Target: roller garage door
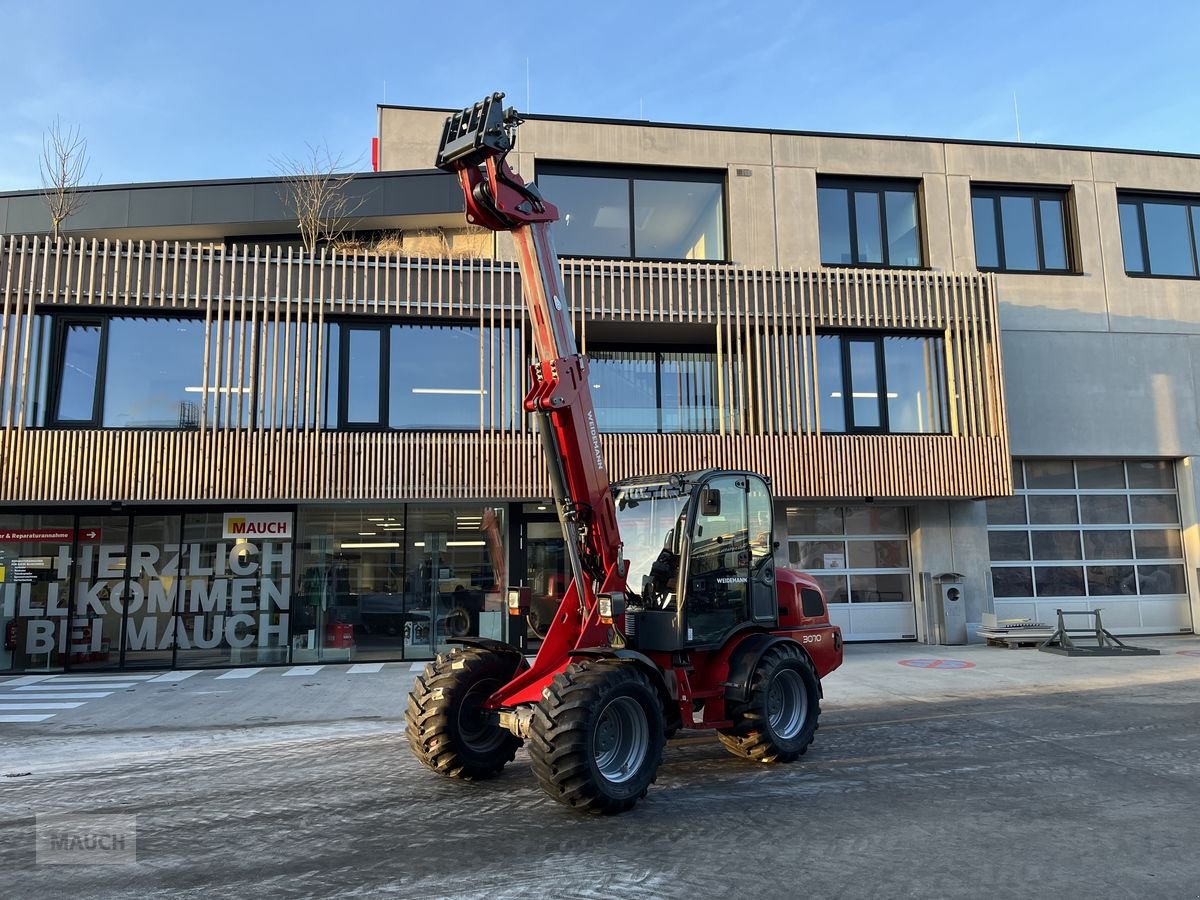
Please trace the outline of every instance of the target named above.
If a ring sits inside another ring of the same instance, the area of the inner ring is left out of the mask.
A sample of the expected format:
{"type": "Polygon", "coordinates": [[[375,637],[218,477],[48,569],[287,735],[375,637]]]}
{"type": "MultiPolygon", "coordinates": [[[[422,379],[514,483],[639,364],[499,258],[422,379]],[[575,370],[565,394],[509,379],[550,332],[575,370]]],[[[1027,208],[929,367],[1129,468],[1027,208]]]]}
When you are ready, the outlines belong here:
{"type": "Polygon", "coordinates": [[[1178,493],[1174,461],[1103,459],[1028,459],[1014,461],[1014,497],[988,500],[988,529],[995,608],[998,618],[1030,618],[1053,625],[1056,609],[1103,610],[1104,626],[1121,635],[1192,632],[1178,493]]]}

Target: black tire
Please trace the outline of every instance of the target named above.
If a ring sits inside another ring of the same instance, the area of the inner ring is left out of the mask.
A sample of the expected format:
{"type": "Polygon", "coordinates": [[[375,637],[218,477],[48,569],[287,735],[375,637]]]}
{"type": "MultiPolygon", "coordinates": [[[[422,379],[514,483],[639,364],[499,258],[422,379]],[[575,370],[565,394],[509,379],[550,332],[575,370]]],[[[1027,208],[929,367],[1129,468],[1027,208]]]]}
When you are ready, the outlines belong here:
{"type": "Polygon", "coordinates": [[[456,648],[427,665],[422,675],[418,676],[410,693],[405,717],[408,742],[414,754],[423,765],[445,776],[466,780],[481,780],[495,777],[514,757],[522,741],[510,732],[480,715],[479,706],[488,696],[511,680],[524,661],[516,654],[472,647],[456,648]]]}
{"type": "Polygon", "coordinates": [[[794,761],[806,752],[818,727],[820,711],[820,689],[819,680],[808,657],[795,644],[783,643],[769,647],[760,660],[752,676],[748,701],[729,703],[728,713],[734,727],[719,732],[720,742],[734,755],[761,763],[784,763],[794,761]]]}
{"type": "Polygon", "coordinates": [[[533,771],[541,787],[557,801],[578,810],[602,814],[621,813],[631,808],[644,796],[657,775],[665,743],[665,729],[661,701],[655,686],[637,664],[606,659],[573,663],[553,679],[534,712],[529,750],[533,771]]]}

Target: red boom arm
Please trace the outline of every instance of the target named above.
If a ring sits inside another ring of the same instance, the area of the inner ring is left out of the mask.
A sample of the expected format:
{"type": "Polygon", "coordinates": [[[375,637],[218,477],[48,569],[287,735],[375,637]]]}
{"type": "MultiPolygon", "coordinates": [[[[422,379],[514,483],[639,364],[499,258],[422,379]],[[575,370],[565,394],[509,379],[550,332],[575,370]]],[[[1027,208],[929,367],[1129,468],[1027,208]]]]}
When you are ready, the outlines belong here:
{"type": "Polygon", "coordinates": [[[608,644],[607,627],[599,622],[595,603],[597,592],[625,591],[622,546],[590,390],[587,358],[579,352],[549,226],[560,217],[557,209],[509,168],[505,158],[514,145],[515,130],[520,121],[514,109],[503,110],[501,92],[447,119],[437,166],[457,174],[464,193],[468,221],[494,230],[511,232],[518,256],[525,300],[531,319],[537,363],[531,367],[532,386],[524,401],[526,411],[535,413],[572,569],[573,583],[566,593],[532,668],[503,691],[505,703],[523,702],[522,691],[562,662],[574,647],[608,644]]]}

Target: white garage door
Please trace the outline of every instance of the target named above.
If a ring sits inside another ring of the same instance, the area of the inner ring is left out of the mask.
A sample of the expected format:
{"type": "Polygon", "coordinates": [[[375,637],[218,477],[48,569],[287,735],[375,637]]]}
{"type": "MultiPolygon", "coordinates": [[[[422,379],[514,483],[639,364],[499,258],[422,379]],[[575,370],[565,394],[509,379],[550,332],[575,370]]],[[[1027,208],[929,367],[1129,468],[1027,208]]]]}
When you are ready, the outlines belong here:
{"type": "Polygon", "coordinates": [[[1057,609],[1088,610],[1101,609],[1105,627],[1118,634],[1190,633],[1193,625],[1190,615],[1174,462],[1159,460],[1030,460],[1014,461],[1015,497],[988,501],[989,539],[996,612],[999,618],[1028,618],[1054,625],[1057,609]]]}
{"type": "Polygon", "coordinates": [[[916,639],[907,515],[905,507],[873,506],[786,507],[788,527],[788,557],[790,565],[817,578],[829,603],[831,620],[841,627],[845,640],[885,640],[916,639]]]}

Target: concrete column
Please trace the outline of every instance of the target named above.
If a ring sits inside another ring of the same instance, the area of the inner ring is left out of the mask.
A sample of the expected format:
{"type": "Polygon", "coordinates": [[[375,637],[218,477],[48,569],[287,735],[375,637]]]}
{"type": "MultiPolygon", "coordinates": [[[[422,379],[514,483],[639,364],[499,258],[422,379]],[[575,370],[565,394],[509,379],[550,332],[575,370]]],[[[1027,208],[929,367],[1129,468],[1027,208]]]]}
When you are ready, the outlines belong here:
{"type": "Polygon", "coordinates": [[[936,621],[937,610],[928,605],[941,601],[936,597],[924,597],[922,572],[936,576],[952,572],[962,575],[967,607],[968,633],[974,635],[980,625],[983,613],[992,609],[989,555],[986,522],[986,504],[982,501],[929,501],[910,506],[910,535],[915,594],[918,638],[926,643],[933,640],[929,623],[936,621]]]}

